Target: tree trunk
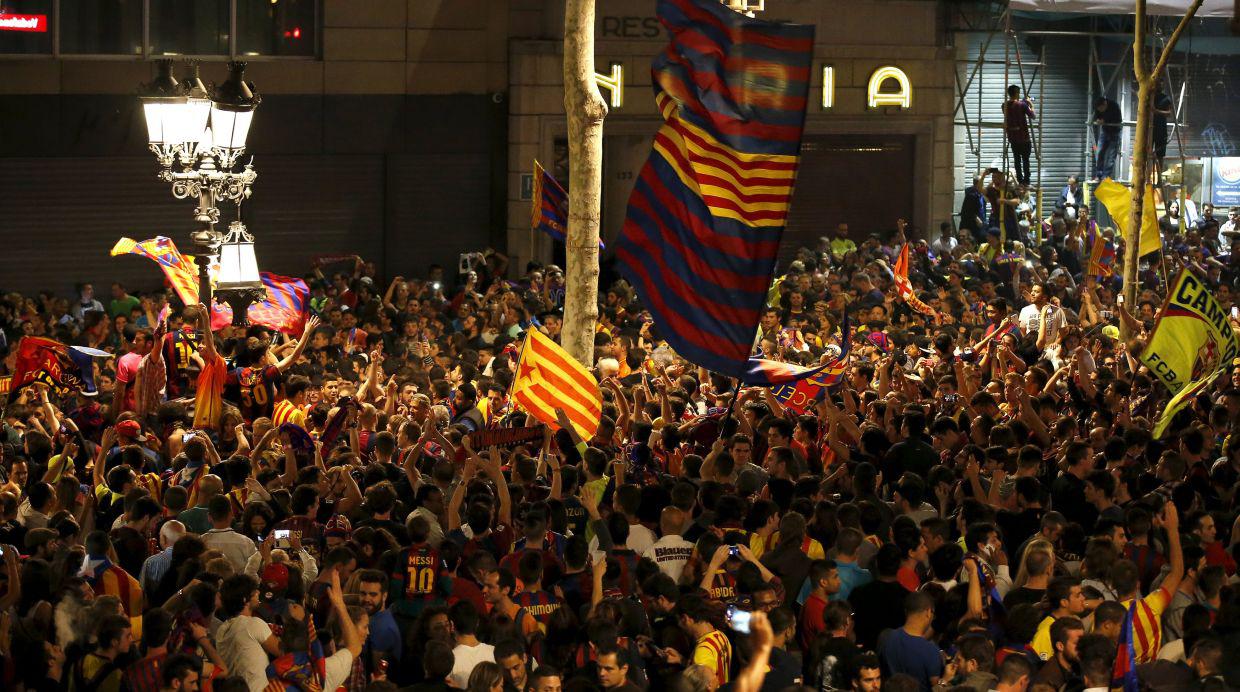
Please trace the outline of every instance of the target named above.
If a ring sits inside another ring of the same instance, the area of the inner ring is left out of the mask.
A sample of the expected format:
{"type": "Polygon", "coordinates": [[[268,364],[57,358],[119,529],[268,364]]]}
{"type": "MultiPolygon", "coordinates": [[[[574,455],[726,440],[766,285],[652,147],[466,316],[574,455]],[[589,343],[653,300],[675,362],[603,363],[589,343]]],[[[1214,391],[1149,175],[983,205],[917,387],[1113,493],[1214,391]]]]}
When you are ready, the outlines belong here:
{"type": "MultiPolygon", "coordinates": [[[[1146,0],[1136,0],[1134,23],[1133,64],[1135,80],[1138,86],[1138,108],[1133,146],[1132,177],[1133,183],[1129,224],[1129,236],[1125,241],[1123,293],[1127,309],[1132,310],[1136,302],[1138,285],[1137,276],[1144,198],[1148,177],[1147,164],[1151,147],[1150,130],[1154,92],[1167,62],[1184,30],[1197,12],[1203,0],[1194,0],[1164,46],[1153,69],[1147,69],[1145,40],[1146,32],[1146,0]]],[[[1120,320],[1121,337],[1126,340],[1131,336],[1126,321],[1120,320]]]]}
{"type": "MultiPolygon", "coordinates": [[[[1125,238],[1124,273],[1124,298],[1129,310],[1136,304],[1138,281],[1137,277],[1139,264],[1145,193],[1148,176],[1150,121],[1154,89],[1153,80],[1140,80],[1138,84],[1138,106],[1133,147],[1133,156],[1130,176],[1132,180],[1131,203],[1128,225],[1129,237],[1125,238]]],[[[1125,339],[1131,336],[1125,333],[1125,339]]]]}
{"type": "Polygon", "coordinates": [[[561,343],[567,352],[586,366],[593,365],[594,336],[598,313],[599,244],[601,208],[603,122],[608,110],[595,81],[594,43],[595,0],[567,0],[565,14],[563,78],[570,165],[568,226],[567,230],[565,311],[561,343]]]}

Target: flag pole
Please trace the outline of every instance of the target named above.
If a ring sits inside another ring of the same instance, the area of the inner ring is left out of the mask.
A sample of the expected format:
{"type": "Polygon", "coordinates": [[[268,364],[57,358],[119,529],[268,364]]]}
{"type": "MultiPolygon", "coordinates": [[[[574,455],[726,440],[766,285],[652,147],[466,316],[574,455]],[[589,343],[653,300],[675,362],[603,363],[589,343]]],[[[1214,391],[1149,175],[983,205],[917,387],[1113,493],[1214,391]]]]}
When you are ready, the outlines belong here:
{"type": "Polygon", "coordinates": [[[737,377],[733,390],[733,394],[720,425],[720,431],[718,439],[722,440],[725,436],[727,421],[732,418],[735,403],[739,396],[739,392],[741,385],[741,379],[737,377]]]}
{"type": "MultiPolygon", "coordinates": [[[[520,367],[523,360],[525,349],[531,337],[528,329],[526,335],[522,342],[514,368],[514,376],[508,387],[507,398],[512,401],[513,387],[519,378],[520,372],[520,367]]],[[[531,325],[530,330],[538,328],[531,325]]],[[[515,409],[515,401],[514,406],[515,409]]]]}

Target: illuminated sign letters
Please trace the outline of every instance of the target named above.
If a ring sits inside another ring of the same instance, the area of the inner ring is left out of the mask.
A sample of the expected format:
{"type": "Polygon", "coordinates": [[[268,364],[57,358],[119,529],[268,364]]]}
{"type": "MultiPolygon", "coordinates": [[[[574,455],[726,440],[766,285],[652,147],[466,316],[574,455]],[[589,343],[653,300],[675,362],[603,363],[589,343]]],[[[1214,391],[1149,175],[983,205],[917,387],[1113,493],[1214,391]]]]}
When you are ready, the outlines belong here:
{"type": "Polygon", "coordinates": [[[835,72],[833,66],[827,65],[822,67],[822,99],[821,104],[823,109],[831,109],[834,105],[835,72]]]}
{"type": "Polygon", "coordinates": [[[912,89],[911,84],[907,76],[900,68],[892,66],[883,66],[878,68],[871,74],[867,88],[867,104],[869,108],[877,108],[883,106],[894,106],[904,109],[911,108],[912,98],[912,89]],[[883,85],[889,80],[894,80],[899,90],[892,92],[883,90],[883,85]]]}
{"type": "Polygon", "coordinates": [[[12,31],[46,33],[48,29],[47,16],[43,15],[0,14],[0,31],[12,31]]]}
{"type": "Polygon", "coordinates": [[[623,65],[614,61],[611,65],[611,74],[595,74],[595,80],[600,87],[608,92],[610,96],[609,105],[612,109],[620,109],[623,105],[624,83],[624,78],[623,65]]]}

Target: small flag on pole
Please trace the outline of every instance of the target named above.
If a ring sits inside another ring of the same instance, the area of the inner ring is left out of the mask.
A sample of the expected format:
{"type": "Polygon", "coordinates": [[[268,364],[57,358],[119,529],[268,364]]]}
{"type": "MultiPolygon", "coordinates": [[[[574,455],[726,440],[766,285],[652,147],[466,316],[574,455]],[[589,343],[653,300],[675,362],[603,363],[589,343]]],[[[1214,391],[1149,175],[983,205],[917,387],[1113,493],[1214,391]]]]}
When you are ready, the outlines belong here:
{"type": "MultiPolygon", "coordinates": [[[[532,228],[540,231],[561,242],[567,242],[568,208],[568,194],[560,184],[535,159],[534,166],[534,182],[531,220],[532,228]]],[[[604,249],[604,243],[600,239],[599,248],[604,249]]]]}

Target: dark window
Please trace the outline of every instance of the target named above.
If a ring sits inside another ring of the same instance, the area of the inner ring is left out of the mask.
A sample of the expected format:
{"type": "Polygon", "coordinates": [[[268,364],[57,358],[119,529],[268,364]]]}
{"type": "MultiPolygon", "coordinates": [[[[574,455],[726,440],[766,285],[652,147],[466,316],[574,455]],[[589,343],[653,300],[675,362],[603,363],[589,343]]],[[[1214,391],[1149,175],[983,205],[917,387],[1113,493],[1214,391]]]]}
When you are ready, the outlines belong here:
{"type": "Polygon", "coordinates": [[[229,55],[230,4],[228,0],[150,0],[150,28],[151,54],[156,55],[229,55]]]}
{"type": "Polygon", "coordinates": [[[52,36],[51,23],[53,15],[53,0],[0,0],[0,53],[11,54],[52,54],[52,36]]]}
{"type": "Polygon", "coordinates": [[[237,42],[236,51],[239,56],[253,55],[296,56],[313,57],[316,53],[316,0],[237,0],[237,42]]]}
{"type": "Polygon", "coordinates": [[[61,2],[59,38],[61,52],[68,54],[109,54],[138,55],[142,53],[143,31],[143,0],[73,0],[69,2],[61,2]]]}

